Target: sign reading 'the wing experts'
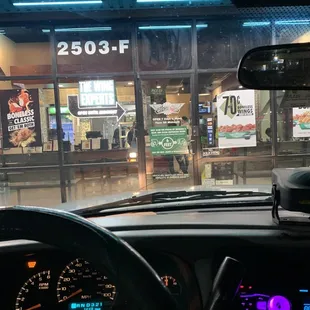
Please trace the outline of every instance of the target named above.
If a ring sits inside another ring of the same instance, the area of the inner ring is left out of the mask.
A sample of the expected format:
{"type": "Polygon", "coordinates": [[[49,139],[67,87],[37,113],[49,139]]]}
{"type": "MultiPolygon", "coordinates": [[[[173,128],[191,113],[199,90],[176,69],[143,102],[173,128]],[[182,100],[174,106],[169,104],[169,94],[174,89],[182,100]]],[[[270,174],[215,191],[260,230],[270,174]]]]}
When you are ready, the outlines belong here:
{"type": "Polygon", "coordinates": [[[75,95],[68,95],[68,108],[71,114],[76,117],[82,118],[111,117],[116,117],[118,122],[122,118],[125,113],[124,108],[116,101],[116,97],[115,86],[114,80],[97,80],[93,81],[83,81],[79,82],[79,96],[75,95]]]}

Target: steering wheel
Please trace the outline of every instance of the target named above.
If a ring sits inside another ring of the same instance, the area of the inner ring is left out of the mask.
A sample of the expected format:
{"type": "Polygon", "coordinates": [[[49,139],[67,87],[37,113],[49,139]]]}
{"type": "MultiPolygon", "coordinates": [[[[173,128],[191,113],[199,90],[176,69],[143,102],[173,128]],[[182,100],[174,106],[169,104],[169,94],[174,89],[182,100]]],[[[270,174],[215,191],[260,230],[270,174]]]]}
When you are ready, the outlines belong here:
{"type": "Polygon", "coordinates": [[[107,275],[111,279],[117,282],[118,291],[124,290],[130,296],[134,296],[137,306],[143,309],[178,310],[177,303],[163,283],[158,275],[142,256],[127,243],[108,230],[101,227],[92,222],[72,213],[58,210],[35,207],[27,207],[17,206],[8,208],[0,208],[0,240],[28,239],[37,241],[52,245],[83,258],[89,261],[100,272],[107,275]]]}

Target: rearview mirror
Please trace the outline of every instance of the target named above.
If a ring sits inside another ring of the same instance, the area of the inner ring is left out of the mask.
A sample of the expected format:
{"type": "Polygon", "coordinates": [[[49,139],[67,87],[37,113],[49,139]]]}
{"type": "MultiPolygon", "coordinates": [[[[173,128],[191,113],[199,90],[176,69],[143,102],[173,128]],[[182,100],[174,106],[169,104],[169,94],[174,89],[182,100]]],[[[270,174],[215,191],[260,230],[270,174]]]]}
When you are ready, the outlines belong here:
{"type": "Polygon", "coordinates": [[[277,45],[255,48],[246,53],[239,64],[238,73],[238,78],[241,85],[249,89],[272,90],[310,90],[310,43],[303,43],[301,44],[295,44],[277,45]]]}

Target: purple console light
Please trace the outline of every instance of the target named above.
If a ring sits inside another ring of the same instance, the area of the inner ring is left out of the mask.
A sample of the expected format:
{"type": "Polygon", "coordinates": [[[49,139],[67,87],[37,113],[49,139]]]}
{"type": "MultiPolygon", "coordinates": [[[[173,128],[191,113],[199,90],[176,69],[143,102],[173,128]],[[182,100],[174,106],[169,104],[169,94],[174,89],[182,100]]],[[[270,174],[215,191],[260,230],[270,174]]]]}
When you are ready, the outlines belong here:
{"type": "Polygon", "coordinates": [[[286,297],[278,295],[270,298],[268,302],[268,310],[291,310],[291,305],[289,301],[286,297]]]}
{"type": "Polygon", "coordinates": [[[266,310],[267,308],[267,302],[265,301],[258,301],[256,304],[256,309],[259,310],[266,310]]]}
{"type": "Polygon", "coordinates": [[[240,298],[246,298],[261,297],[265,297],[269,298],[270,296],[265,294],[255,293],[253,294],[244,294],[240,295],[240,298]]]}

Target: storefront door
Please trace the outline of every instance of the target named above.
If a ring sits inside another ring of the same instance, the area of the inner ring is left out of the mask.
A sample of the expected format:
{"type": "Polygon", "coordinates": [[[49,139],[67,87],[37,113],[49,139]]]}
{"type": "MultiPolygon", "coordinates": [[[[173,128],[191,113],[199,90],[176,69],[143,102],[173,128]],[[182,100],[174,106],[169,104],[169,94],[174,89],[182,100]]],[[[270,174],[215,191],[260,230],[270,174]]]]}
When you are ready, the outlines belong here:
{"type": "Polygon", "coordinates": [[[190,78],[161,78],[159,79],[146,79],[142,81],[142,91],[145,134],[147,187],[149,189],[154,189],[166,187],[185,187],[193,185],[193,157],[191,143],[192,128],[191,123],[191,103],[190,78]]]}

